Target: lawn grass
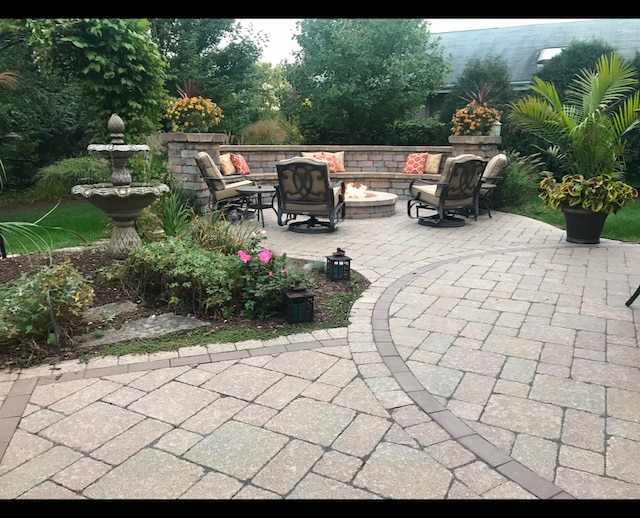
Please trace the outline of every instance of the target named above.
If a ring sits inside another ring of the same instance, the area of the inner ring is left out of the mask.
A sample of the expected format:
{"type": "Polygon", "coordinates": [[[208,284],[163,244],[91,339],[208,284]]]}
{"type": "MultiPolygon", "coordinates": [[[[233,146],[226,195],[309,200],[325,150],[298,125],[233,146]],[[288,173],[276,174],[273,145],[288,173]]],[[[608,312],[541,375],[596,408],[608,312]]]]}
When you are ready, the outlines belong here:
{"type": "MultiPolygon", "coordinates": [[[[0,223],[7,222],[24,222],[33,223],[46,214],[54,207],[56,208],[39,223],[45,227],[34,232],[45,241],[50,249],[55,249],[86,245],[105,238],[105,232],[109,219],[104,212],[85,202],[71,203],[62,204],[56,207],[54,201],[43,208],[0,214],[0,223]]],[[[5,244],[8,254],[42,251],[42,241],[29,239],[19,239],[14,236],[5,235],[5,244]]]]}
{"type": "MultiPolygon", "coordinates": [[[[616,214],[609,214],[605,222],[601,236],[603,238],[635,243],[640,243],[640,202],[636,201],[627,205],[616,214]]],[[[541,200],[537,198],[532,198],[529,202],[521,207],[497,209],[495,210],[502,210],[506,212],[518,214],[547,223],[562,229],[566,230],[563,212],[559,210],[544,208],[541,200]]]]}

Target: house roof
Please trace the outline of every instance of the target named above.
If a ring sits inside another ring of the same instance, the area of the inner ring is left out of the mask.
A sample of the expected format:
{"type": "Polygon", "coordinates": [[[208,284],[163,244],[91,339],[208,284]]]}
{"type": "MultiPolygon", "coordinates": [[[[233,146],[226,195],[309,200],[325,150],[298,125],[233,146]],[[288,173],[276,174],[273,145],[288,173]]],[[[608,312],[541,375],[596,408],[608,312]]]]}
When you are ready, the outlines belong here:
{"type": "Polygon", "coordinates": [[[579,21],[526,25],[510,27],[470,30],[441,33],[432,33],[434,37],[439,37],[445,58],[449,57],[452,69],[446,81],[448,91],[456,84],[469,60],[473,58],[483,59],[491,55],[496,55],[504,58],[508,67],[514,88],[527,87],[538,68],[537,64],[542,50],[566,47],[575,41],[601,41],[613,46],[623,58],[633,59],[640,50],[640,19],[607,18],[579,21]]]}

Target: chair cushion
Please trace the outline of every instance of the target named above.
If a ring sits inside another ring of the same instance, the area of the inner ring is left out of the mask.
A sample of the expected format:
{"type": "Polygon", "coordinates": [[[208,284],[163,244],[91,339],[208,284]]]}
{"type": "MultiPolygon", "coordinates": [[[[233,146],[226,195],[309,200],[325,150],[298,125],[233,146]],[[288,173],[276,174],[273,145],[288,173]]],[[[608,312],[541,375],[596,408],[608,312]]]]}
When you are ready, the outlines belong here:
{"type": "Polygon", "coordinates": [[[198,158],[201,164],[204,169],[204,173],[207,177],[211,179],[214,187],[217,191],[225,189],[225,184],[224,179],[220,171],[209,154],[205,152],[198,152],[198,158]]]}
{"type": "Polygon", "coordinates": [[[235,154],[231,153],[231,160],[237,172],[242,175],[247,175],[251,173],[250,169],[247,163],[245,158],[239,154],[235,154]]]}
{"type": "Polygon", "coordinates": [[[231,153],[220,154],[220,169],[221,173],[225,176],[229,175],[236,174],[236,169],[231,160],[231,153]]]}
{"type": "Polygon", "coordinates": [[[239,196],[237,189],[238,187],[249,186],[255,185],[251,180],[242,180],[232,183],[228,183],[225,189],[221,191],[216,191],[216,197],[218,201],[239,196]]]}
{"type": "Polygon", "coordinates": [[[436,154],[432,154],[428,153],[426,159],[424,169],[424,173],[429,174],[435,175],[439,174],[439,170],[443,154],[442,153],[436,154]]]}
{"type": "Polygon", "coordinates": [[[483,174],[483,180],[494,177],[500,175],[506,166],[508,161],[507,157],[504,153],[500,153],[491,158],[486,167],[483,174]]]}
{"type": "Polygon", "coordinates": [[[402,172],[405,174],[423,174],[425,171],[425,166],[428,154],[429,153],[412,153],[409,154],[403,170],[402,172]]]}

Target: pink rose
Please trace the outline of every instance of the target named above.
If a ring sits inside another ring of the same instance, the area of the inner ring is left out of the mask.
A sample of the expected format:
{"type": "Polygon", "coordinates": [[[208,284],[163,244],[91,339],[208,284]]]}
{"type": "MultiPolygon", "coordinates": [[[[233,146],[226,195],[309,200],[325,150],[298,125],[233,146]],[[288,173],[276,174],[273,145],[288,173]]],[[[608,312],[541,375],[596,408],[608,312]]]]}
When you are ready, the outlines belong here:
{"type": "Polygon", "coordinates": [[[238,251],[238,256],[243,263],[247,263],[251,258],[251,256],[250,256],[243,251],[241,250],[242,251],[238,251]]]}
{"type": "Polygon", "coordinates": [[[269,262],[272,256],[272,254],[268,249],[264,249],[258,256],[258,259],[265,264],[269,262]]]}

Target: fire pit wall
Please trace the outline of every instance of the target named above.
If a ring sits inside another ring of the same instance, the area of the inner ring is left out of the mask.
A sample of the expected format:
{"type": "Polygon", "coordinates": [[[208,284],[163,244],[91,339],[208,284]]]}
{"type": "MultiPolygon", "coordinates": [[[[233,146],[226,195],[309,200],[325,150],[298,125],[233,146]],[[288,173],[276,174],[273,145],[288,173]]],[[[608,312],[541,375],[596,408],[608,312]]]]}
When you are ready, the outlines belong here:
{"type": "Polygon", "coordinates": [[[501,137],[476,136],[472,137],[456,137],[456,141],[449,146],[376,146],[300,145],[296,146],[244,145],[227,145],[225,134],[200,134],[166,133],[162,137],[168,148],[169,168],[177,182],[182,182],[183,188],[195,191],[202,206],[206,207],[208,196],[206,185],[200,178],[195,159],[198,151],[207,151],[218,164],[220,154],[231,153],[241,154],[246,160],[251,170],[249,177],[258,184],[272,185],[277,183],[275,164],[280,160],[300,156],[302,152],[324,151],[332,153],[344,151],[345,172],[331,174],[331,178],[349,183],[365,184],[368,191],[376,191],[396,194],[399,200],[406,200],[409,196],[409,185],[412,180],[418,178],[437,180],[439,175],[418,175],[402,173],[407,158],[410,153],[428,152],[432,154],[443,153],[439,171],[441,174],[447,157],[468,153],[476,154],[485,158],[490,158],[498,153],[498,147],[501,142],[501,137]]]}

